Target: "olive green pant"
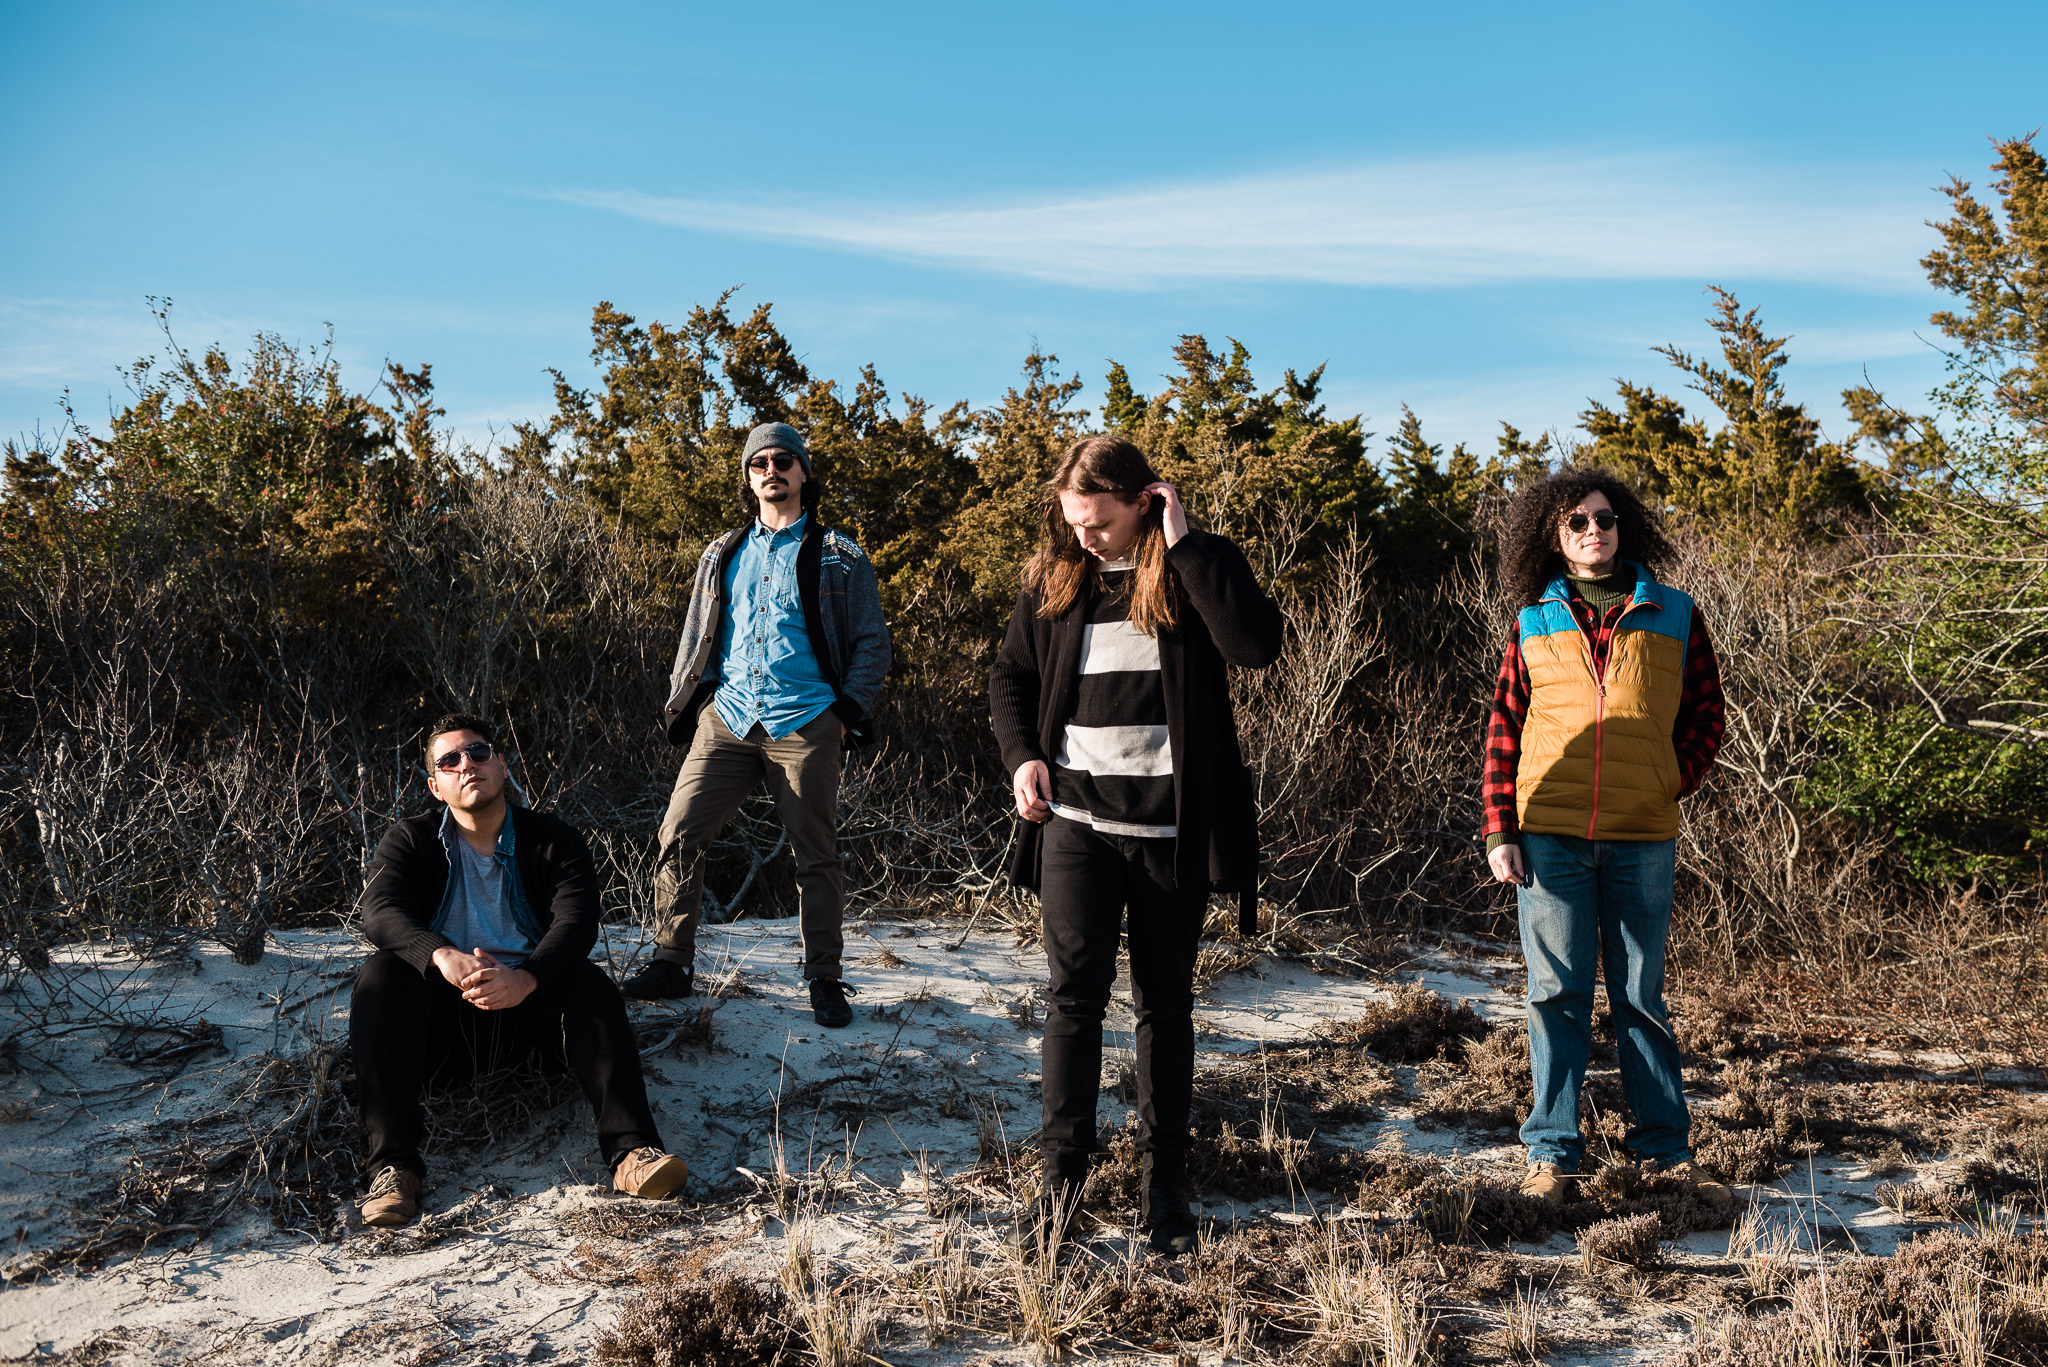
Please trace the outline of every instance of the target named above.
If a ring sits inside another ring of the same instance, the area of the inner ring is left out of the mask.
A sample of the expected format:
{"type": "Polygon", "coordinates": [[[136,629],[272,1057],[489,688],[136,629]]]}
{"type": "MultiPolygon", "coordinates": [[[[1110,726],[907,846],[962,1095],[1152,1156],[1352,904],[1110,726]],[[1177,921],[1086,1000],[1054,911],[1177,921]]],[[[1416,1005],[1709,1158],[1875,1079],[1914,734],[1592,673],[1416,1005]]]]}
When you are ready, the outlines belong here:
{"type": "Polygon", "coordinates": [[[693,967],[702,895],[706,848],[759,783],[766,782],[795,855],[805,979],[840,978],[843,946],[844,871],[836,852],[836,808],[842,756],[842,724],[829,709],[784,739],[770,739],[758,724],[747,737],[736,737],[708,703],[702,710],[693,743],[679,773],[660,828],[658,864],[654,884],[657,957],[693,967]]]}

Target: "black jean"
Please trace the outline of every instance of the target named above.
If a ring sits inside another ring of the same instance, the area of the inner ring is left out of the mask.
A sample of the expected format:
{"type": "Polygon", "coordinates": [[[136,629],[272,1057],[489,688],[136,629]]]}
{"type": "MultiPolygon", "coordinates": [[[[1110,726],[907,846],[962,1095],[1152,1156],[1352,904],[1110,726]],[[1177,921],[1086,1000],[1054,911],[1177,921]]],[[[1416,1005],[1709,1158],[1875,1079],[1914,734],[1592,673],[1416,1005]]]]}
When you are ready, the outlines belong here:
{"type": "Polygon", "coordinates": [[[424,1175],[422,1089],[430,1080],[459,1081],[520,1063],[533,1055],[565,1068],[578,1082],[595,1115],[601,1152],[612,1166],[637,1146],[661,1144],[647,1099],[637,1043],[618,990],[602,970],[586,961],[553,987],[540,989],[512,1009],[486,1012],[471,1005],[438,972],[425,976],[390,951],[380,951],[365,961],[357,976],[351,1003],[350,1038],[360,1089],[361,1116],[369,1151],[367,1172],[394,1165],[424,1175]]]}
{"type": "Polygon", "coordinates": [[[1176,1188],[1185,1182],[1194,1068],[1193,972],[1206,904],[1206,894],[1176,891],[1172,878],[1174,840],[1106,835],[1062,817],[1053,817],[1043,836],[1040,894],[1050,985],[1042,1058],[1043,1116],[1041,1146],[1048,1187],[1084,1181],[1090,1154],[1097,1148],[1097,1102],[1101,1078],[1102,1023],[1115,978],[1120,934],[1128,921],[1140,1131],[1137,1141],[1147,1185],[1176,1188]]]}

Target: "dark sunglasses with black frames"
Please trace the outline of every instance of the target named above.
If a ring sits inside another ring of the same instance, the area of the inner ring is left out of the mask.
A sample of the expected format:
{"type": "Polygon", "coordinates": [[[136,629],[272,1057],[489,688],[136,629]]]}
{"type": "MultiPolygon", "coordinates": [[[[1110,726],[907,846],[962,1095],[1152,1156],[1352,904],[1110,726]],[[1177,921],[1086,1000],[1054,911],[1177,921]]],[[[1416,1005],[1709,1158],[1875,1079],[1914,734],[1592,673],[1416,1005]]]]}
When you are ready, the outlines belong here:
{"type": "Polygon", "coordinates": [[[747,469],[756,473],[766,472],[772,462],[774,469],[779,472],[787,472],[796,463],[796,457],[783,453],[770,454],[757,454],[747,460],[747,469]]]}
{"type": "Polygon", "coordinates": [[[434,767],[439,771],[450,772],[459,769],[462,757],[466,755],[470,760],[479,766],[489,761],[497,752],[491,741],[477,740],[452,748],[434,758],[434,767]]]}
{"type": "Polygon", "coordinates": [[[1617,514],[1610,510],[1602,510],[1589,515],[1581,512],[1574,512],[1563,518],[1563,525],[1573,534],[1583,534],[1591,524],[1603,531],[1612,530],[1618,522],[1617,514]]]}

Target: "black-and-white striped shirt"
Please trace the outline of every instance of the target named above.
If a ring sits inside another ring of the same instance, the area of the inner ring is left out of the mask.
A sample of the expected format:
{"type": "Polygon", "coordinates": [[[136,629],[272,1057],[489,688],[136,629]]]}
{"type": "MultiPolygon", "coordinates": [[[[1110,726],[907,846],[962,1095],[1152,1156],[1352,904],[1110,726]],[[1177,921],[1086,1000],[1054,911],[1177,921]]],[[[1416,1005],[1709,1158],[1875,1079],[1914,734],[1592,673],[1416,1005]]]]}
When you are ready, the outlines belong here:
{"type": "Polygon", "coordinates": [[[1157,638],[1140,632],[1129,622],[1131,573],[1127,565],[1105,564],[1100,588],[1083,629],[1075,710],[1064,730],[1053,767],[1054,812],[1108,834],[1143,837],[1176,836],[1173,769],[1157,638]]]}

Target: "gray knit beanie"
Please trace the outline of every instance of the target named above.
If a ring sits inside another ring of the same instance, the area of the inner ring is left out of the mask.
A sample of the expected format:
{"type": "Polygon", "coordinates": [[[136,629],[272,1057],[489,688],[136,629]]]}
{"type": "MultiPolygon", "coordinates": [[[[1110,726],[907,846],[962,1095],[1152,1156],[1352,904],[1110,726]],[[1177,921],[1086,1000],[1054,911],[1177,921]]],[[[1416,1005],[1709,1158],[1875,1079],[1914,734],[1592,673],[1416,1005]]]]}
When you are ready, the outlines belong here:
{"type": "Polygon", "coordinates": [[[759,424],[751,430],[745,442],[742,457],[743,468],[754,455],[763,451],[778,449],[786,451],[797,458],[808,479],[812,474],[811,462],[802,435],[790,425],[778,422],[759,424]]]}

